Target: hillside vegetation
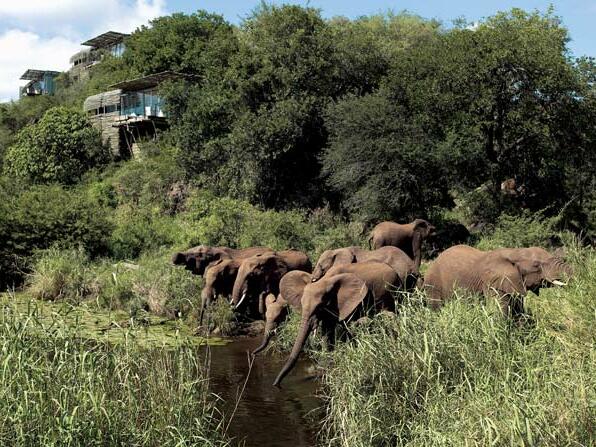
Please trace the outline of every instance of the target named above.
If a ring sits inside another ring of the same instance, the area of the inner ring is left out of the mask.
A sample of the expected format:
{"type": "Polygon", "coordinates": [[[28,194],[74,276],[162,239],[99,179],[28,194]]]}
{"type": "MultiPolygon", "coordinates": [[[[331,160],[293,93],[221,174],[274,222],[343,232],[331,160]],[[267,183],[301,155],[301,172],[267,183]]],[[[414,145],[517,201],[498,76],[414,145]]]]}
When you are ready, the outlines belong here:
{"type": "MultiPolygon", "coordinates": [[[[43,300],[92,304],[142,325],[156,316],[182,324],[188,334],[195,330],[202,279],[170,264],[171,253],[201,244],[241,248],[256,245],[304,250],[314,262],[325,249],[365,244],[371,226],[386,219],[402,222],[425,217],[437,227],[440,238],[426,248],[425,262],[460,239],[449,231],[464,226],[473,233],[463,240],[484,249],[508,246],[560,247],[578,272],[569,287],[529,296],[530,322],[515,328],[476,298],[456,300],[437,313],[422,305],[420,296],[410,296],[396,318],[381,314],[357,330],[357,338],[332,353],[310,354],[330,371],[324,378],[327,414],[321,436],[325,445],[351,446],[504,445],[590,445],[594,443],[596,371],[594,354],[596,197],[596,65],[593,58],[572,56],[567,46],[570,35],[555,12],[502,11],[474,25],[460,19],[450,26],[407,13],[326,19],[314,8],[262,4],[237,27],[206,11],[161,17],[131,33],[122,59],[107,57],[92,69],[89,81],[75,83],[62,73],[55,97],[33,97],[0,106],[0,286],[43,300]],[[139,158],[113,157],[81,111],[84,99],[121,80],[166,70],[194,74],[193,81],[168,82],[159,88],[166,101],[170,127],[153,140],[143,141],[139,158]]],[[[0,316],[0,364],[5,364],[0,437],[28,444],[220,445],[223,435],[204,383],[200,359],[184,345],[148,353],[139,347],[97,343],[66,329],[39,335],[34,311],[7,307],[0,316]],[[141,395],[140,383],[149,382],[148,395],[141,395]],[[149,359],[164,367],[156,375],[149,359]]],[[[291,345],[297,322],[295,315],[278,337],[277,349],[291,345]]],[[[226,306],[214,310],[215,324],[224,328],[234,317],[226,306]]]]}

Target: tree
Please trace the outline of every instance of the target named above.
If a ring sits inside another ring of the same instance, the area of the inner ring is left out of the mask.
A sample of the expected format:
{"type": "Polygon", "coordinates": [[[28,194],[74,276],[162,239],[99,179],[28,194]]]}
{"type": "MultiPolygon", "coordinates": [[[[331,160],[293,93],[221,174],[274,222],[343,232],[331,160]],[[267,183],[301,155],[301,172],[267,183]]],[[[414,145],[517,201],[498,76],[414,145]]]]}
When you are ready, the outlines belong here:
{"type": "MultiPolygon", "coordinates": [[[[403,50],[393,64],[376,99],[348,100],[331,109],[327,122],[332,135],[331,144],[323,159],[332,186],[341,191],[352,209],[375,191],[389,191],[392,184],[399,183],[403,189],[394,194],[404,195],[399,202],[385,203],[379,198],[368,207],[375,217],[425,212],[415,208],[413,198],[427,207],[446,205],[445,189],[455,197],[479,188],[489,193],[483,200],[481,208],[495,210],[484,217],[495,218],[508,207],[538,210],[549,206],[554,213],[575,195],[570,180],[577,177],[579,160],[593,141],[590,136],[590,125],[581,118],[574,120],[572,116],[590,117],[589,88],[568,55],[566,31],[552,13],[529,13],[514,9],[507,13],[500,13],[473,27],[463,26],[419,40],[403,50]],[[412,182],[409,186],[403,183],[405,165],[397,160],[410,159],[413,153],[430,168],[422,172],[411,166],[412,182]],[[380,172],[356,182],[351,176],[355,172],[365,172],[368,161],[381,157],[380,172]],[[440,174],[441,184],[436,191],[428,190],[417,196],[411,186],[422,183],[436,185],[435,176],[440,174]],[[514,178],[516,186],[515,198],[501,193],[501,182],[514,178]],[[381,119],[377,114],[387,114],[392,118],[381,119]],[[443,166],[437,170],[437,161],[443,166]]],[[[590,185],[586,178],[581,185],[590,185]]]]}
{"type": "Polygon", "coordinates": [[[34,183],[47,183],[56,182],[66,184],[74,183],[87,171],[92,168],[108,161],[109,155],[106,147],[102,144],[99,132],[92,127],[82,112],[61,107],[57,107],[48,110],[38,122],[27,126],[20,131],[15,144],[8,149],[5,158],[5,171],[10,175],[25,179],[34,183]]]}
{"type": "Polygon", "coordinates": [[[349,97],[329,107],[326,123],[330,133],[329,144],[322,156],[324,174],[328,175],[327,183],[341,194],[343,205],[353,215],[366,221],[385,219],[404,220],[427,216],[433,207],[453,205],[445,180],[448,176],[448,167],[442,153],[433,149],[438,143],[409,114],[406,108],[387,97],[385,91],[360,97],[349,97]]]}
{"type": "Polygon", "coordinates": [[[221,77],[231,55],[235,54],[237,47],[237,42],[232,25],[226,22],[222,16],[201,10],[191,15],[176,13],[170,16],[160,17],[151,21],[150,26],[143,26],[138,29],[128,38],[126,43],[127,47],[123,57],[124,62],[139,74],[144,75],[170,70],[198,75],[204,78],[216,78],[221,77]]]}

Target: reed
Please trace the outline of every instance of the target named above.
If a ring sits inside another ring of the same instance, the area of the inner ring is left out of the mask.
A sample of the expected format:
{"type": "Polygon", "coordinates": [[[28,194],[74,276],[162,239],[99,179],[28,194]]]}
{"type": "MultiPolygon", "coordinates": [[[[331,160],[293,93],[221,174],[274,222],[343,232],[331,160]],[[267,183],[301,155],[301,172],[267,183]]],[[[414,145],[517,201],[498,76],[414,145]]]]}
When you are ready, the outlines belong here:
{"type": "Polygon", "coordinates": [[[220,446],[227,445],[219,417],[208,389],[206,364],[199,350],[182,342],[176,347],[143,349],[136,343],[133,332],[122,343],[112,344],[84,337],[84,331],[75,317],[56,313],[48,319],[33,302],[26,308],[3,302],[0,318],[0,445],[57,445],[82,446],[105,445],[220,446]]]}
{"type": "Polygon", "coordinates": [[[478,298],[460,297],[436,313],[422,304],[422,297],[413,296],[401,309],[399,316],[380,314],[364,327],[358,328],[353,342],[340,345],[331,358],[331,366],[324,379],[328,412],[322,436],[324,445],[339,446],[578,446],[595,445],[596,359],[594,327],[596,312],[596,253],[592,250],[572,249],[570,255],[577,274],[567,288],[543,290],[539,296],[529,295],[526,303],[531,316],[521,327],[504,320],[494,304],[483,305],[478,298]]]}

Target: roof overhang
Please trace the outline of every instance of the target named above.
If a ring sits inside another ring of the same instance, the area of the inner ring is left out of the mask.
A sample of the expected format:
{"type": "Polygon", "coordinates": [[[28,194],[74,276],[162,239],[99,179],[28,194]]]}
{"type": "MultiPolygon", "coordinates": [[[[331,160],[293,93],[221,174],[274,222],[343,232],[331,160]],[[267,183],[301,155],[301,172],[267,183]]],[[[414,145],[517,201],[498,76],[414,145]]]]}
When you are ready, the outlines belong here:
{"type": "Polygon", "coordinates": [[[96,48],[104,48],[116,44],[120,42],[130,35],[113,31],[109,31],[86,41],[80,45],[88,46],[96,48]]]}
{"type": "Polygon", "coordinates": [[[130,80],[123,81],[108,87],[112,89],[120,89],[123,91],[137,91],[155,87],[164,82],[170,80],[197,80],[199,76],[169,71],[162,72],[130,80]]]}
{"type": "Polygon", "coordinates": [[[19,78],[22,80],[26,80],[39,81],[43,79],[46,74],[57,76],[61,73],[57,71],[43,70],[29,69],[19,78]]]}

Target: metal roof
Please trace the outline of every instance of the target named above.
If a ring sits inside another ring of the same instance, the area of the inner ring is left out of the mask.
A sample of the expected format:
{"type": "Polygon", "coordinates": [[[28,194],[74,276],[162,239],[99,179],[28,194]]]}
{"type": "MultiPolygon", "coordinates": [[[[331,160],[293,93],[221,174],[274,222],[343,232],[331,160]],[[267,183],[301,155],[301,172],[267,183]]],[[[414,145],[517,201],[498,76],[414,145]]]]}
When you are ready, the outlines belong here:
{"type": "Polygon", "coordinates": [[[117,89],[121,89],[124,91],[135,91],[155,87],[161,83],[168,80],[189,79],[187,80],[197,79],[198,76],[170,71],[166,71],[130,80],[123,81],[108,87],[110,88],[117,89]]]}
{"type": "Polygon", "coordinates": [[[29,69],[19,78],[22,80],[28,80],[39,81],[43,79],[44,75],[48,74],[53,75],[57,75],[61,72],[46,70],[29,69]]]}
{"type": "Polygon", "coordinates": [[[104,48],[120,42],[125,38],[130,35],[113,31],[109,31],[86,41],[80,45],[95,47],[93,48],[104,48]]]}

